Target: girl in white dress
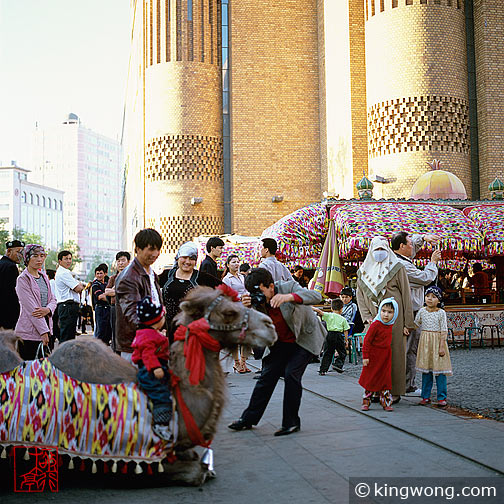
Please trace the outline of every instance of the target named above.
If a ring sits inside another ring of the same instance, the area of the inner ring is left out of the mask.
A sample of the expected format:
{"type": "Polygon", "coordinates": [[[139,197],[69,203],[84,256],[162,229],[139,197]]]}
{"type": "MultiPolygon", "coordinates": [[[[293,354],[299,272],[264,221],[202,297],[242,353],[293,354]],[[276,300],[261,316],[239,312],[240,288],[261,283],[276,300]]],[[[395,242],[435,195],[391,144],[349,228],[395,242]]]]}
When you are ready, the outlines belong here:
{"type": "Polygon", "coordinates": [[[442,307],[442,292],[436,285],[427,289],[425,293],[425,306],[419,310],[415,319],[415,325],[421,329],[421,333],[418,348],[416,366],[417,370],[422,372],[422,391],[420,405],[430,404],[430,398],[433,385],[433,374],[436,378],[437,396],[437,405],[444,408],[447,404],[446,400],[447,394],[447,376],[452,374],[452,368],[447,343],[447,321],[446,314],[442,307]]]}

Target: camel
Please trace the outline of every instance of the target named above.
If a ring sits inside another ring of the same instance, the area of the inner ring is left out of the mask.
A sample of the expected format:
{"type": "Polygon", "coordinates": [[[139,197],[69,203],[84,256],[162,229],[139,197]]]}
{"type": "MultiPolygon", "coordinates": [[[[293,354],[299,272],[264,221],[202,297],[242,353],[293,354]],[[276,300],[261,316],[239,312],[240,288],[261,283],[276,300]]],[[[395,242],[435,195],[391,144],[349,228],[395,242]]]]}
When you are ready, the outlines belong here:
{"type": "MultiPolygon", "coordinates": [[[[269,317],[257,311],[249,309],[232,299],[233,293],[225,288],[221,290],[207,287],[199,287],[192,290],[181,304],[181,311],[176,318],[177,324],[186,327],[194,321],[206,320],[209,326],[208,334],[220,343],[221,348],[229,349],[238,344],[254,346],[271,346],[277,338],[273,323],[269,317]]],[[[198,385],[191,384],[184,354],[184,341],[176,341],[171,345],[170,370],[181,379],[179,383],[181,396],[191,413],[205,442],[213,439],[225,401],[226,383],[219,359],[219,352],[203,349],[205,364],[204,377],[198,385]]],[[[82,336],[77,339],[61,344],[48,359],[52,365],[73,379],[91,384],[115,384],[136,382],[136,368],[114,353],[99,340],[91,337],[82,336]]],[[[191,439],[177,400],[178,424],[178,436],[173,449],[177,458],[175,462],[163,460],[162,470],[169,481],[190,485],[200,485],[213,474],[207,463],[201,460],[194,449],[195,443],[191,439]]],[[[16,337],[12,331],[2,331],[0,335],[0,374],[10,371],[23,363],[15,348],[16,337]]],[[[1,443],[8,446],[8,440],[1,443]]]]}

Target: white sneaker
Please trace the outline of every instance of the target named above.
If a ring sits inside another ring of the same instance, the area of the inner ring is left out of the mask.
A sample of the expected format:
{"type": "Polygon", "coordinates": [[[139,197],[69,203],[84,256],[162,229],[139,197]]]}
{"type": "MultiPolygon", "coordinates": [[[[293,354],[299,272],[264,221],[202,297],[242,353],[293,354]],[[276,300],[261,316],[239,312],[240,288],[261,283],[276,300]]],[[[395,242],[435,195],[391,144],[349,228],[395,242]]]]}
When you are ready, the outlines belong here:
{"type": "Polygon", "coordinates": [[[152,426],[152,431],[160,438],[166,441],[171,441],[173,438],[173,434],[168,425],[154,424],[152,426]]]}
{"type": "Polygon", "coordinates": [[[421,390],[422,389],[418,388],[415,390],[410,392],[406,392],[405,396],[410,397],[421,397],[421,390]]]}

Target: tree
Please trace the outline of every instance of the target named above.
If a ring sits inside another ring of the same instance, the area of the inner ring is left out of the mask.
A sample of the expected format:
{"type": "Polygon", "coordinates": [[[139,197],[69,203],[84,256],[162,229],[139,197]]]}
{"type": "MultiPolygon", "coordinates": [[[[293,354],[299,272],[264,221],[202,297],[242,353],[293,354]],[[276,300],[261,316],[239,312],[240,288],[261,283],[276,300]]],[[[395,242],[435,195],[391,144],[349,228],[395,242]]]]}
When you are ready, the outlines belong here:
{"type": "Polygon", "coordinates": [[[93,256],[93,257],[91,261],[91,267],[86,279],[88,281],[90,281],[94,279],[94,271],[96,267],[100,264],[104,263],[108,265],[109,269],[113,261],[112,257],[108,255],[104,255],[97,253],[93,256]]]}
{"type": "Polygon", "coordinates": [[[0,255],[4,255],[6,251],[5,243],[9,241],[9,233],[8,231],[4,229],[4,222],[0,220],[0,255]]]}
{"type": "Polygon", "coordinates": [[[80,252],[80,247],[72,240],[63,243],[58,250],[49,250],[47,256],[45,264],[46,269],[56,269],[58,265],[57,257],[60,250],[69,250],[72,254],[72,265],[70,271],[74,269],[75,265],[82,262],[82,259],[79,254],[80,252]]]}
{"type": "Polygon", "coordinates": [[[43,238],[39,235],[32,233],[26,233],[23,229],[15,227],[12,233],[12,240],[19,240],[27,244],[38,244],[44,246],[43,238]]]}

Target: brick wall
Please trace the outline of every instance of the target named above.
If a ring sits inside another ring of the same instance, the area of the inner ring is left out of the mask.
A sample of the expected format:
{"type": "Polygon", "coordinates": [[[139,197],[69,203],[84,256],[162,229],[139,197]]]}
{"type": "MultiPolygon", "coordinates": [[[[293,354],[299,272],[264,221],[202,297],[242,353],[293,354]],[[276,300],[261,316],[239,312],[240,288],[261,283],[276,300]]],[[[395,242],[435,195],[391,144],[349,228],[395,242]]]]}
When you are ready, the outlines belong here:
{"type": "Polygon", "coordinates": [[[230,4],[231,68],[231,146],[233,220],[232,231],[252,235],[259,234],[281,217],[311,202],[319,201],[321,197],[318,66],[317,0],[283,0],[273,2],[269,0],[240,0],[230,4]],[[275,195],[284,195],[283,203],[272,203],[271,198],[275,195]]]}
{"type": "Polygon", "coordinates": [[[222,100],[220,49],[218,38],[220,27],[220,2],[213,0],[192,0],[192,21],[188,13],[188,0],[150,0],[146,7],[145,104],[145,149],[144,162],[145,184],[145,224],[156,228],[163,235],[164,242],[159,264],[169,265],[180,244],[202,234],[222,234],[224,229],[223,218],[222,100]],[[202,203],[191,206],[191,198],[204,198],[202,203]],[[170,5],[169,17],[166,9],[170,5]]]}
{"type": "Polygon", "coordinates": [[[426,163],[436,157],[444,162],[443,168],[455,174],[462,180],[470,198],[471,180],[469,154],[467,76],[465,33],[465,18],[463,2],[454,0],[414,0],[397,2],[368,0],[366,8],[366,58],[369,173],[384,176],[392,182],[382,188],[388,197],[409,197],[413,181],[428,170],[426,163]]]}
{"type": "Polygon", "coordinates": [[[504,181],[503,147],[504,143],[504,95],[503,91],[504,75],[504,49],[503,45],[504,21],[504,7],[501,2],[482,0],[474,0],[474,19],[476,62],[478,125],[480,182],[481,199],[491,197],[487,186],[497,177],[504,181]]]}

